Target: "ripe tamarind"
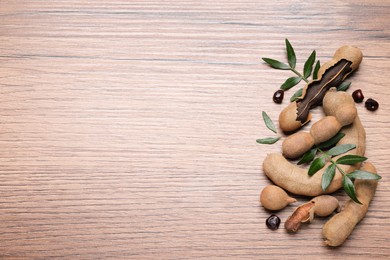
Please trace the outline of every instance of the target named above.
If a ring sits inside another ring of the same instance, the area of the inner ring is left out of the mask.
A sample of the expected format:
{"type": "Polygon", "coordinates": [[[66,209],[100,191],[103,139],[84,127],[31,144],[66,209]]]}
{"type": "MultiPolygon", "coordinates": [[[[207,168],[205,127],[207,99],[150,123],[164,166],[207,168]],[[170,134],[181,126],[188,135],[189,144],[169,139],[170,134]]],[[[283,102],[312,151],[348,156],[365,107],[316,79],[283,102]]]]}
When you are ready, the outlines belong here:
{"type": "MultiPolygon", "coordinates": [[[[378,181],[376,180],[356,179],[354,183],[355,187],[355,192],[358,199],[362,204],[359,204],[350,199],[346,204],[343,210],[339,213],[333,216],[323,227],[323,236],[325,239],[325,243],[326,245],[334,247],[342,245],[352,232],[355,227],[365,216],[368,210],[368,207],[375,194],[377,186],[378,181]]],[[[376,170],[373,164],[366,162],[361,169],[376,174],[376,170]]]]}

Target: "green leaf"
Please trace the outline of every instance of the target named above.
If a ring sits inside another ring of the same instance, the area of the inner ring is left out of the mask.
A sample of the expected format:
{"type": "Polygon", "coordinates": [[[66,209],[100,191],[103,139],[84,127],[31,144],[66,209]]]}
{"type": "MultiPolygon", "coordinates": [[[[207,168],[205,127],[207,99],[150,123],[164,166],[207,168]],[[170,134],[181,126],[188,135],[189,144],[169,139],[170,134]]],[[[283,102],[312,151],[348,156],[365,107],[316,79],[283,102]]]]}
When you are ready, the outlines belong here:
{"type": "Polygon", "coordinates": [[[294,50],[292,46],[288,40],[289,39],[285,39],[286,48],[287,52],[288,62],[291,68],[295,68],[296,64],[296,56],[294,50]]]}
{"type": "Polygon", "coordinates": [[[287,90],[293,87],[298,84],[301,80],[301,77],[292,77],[288,78],[281,86],[280,89],[285,90],[287,90]]]}
{"type": "Polygon", "coordinates": [[[337,133],[337,134],[330,139],[316,146],[321,149],[325,149],[331,147],[332,147],[340,141],[345,135],[344,133],[340,132],[337,133]]]}
{"type": "Polygon", "coordinates": [[[286,64],[276,60],[268,58],[262,58],[263,60],[264,61],[270,65],[272,67],[276,69],[287,70],[291,69],[290,68],[290,66],[286,64]]]}
{"type": "Polygon", "coordinates": [[[324,191],[328,188],[332,181],[335,175],[336,169],[336,165],[333,163],[326,168],[323,175],[322,176],[322,190],[324,191]]]}
{"type": "Polygon", "coordinates": [[[256,142],[262,144],[273,144],[279,140],[281,138],[279,137],[274,137],[276,138],[270,137],[269,138],[257,139],[256,142]]]}
{"type": "Polygon", "coordinates": [[[359,204],[362,204],[357,198],[354,185],[351,179],[344,175],[343,178],[343,188],[344,190],[352,200],[359,204]]]}
{"type": "Polygon", "coordinates": [[[311,149],[305,153],[297,164],[300,165],[306,163],[307,163],[313,160],[317,152],[317,148],[313,148],[311,149]]]}
{"type": "Polygon", "coordinates": [[[381,179],[381,177],[380,175],[365,171],[361,170],[356,170],[356,171],[349,173],[345,176],[347,176],[351,179],[359,179],[372,180],[376,180],[381,179]]]}
{"type": "Polygon", "coordinates": [[[299,99],[300,96],[301,98],[303,89],[302,88],[300,89],[294,93],[292,97],[290,98],[290,102],[293,102],[299,99]]]}
{"type": "Polygon", "coordinates": [[[317,172],[324,167],[325,163],[325,158],[321,156],[321,157],[316,158],[312,163],[309,168],[308,173],[311,176],[315,174],[317,172]]]}
{"type": "Polygon", "coordinates": [[[337,87],[337,91],[345,91],[350,87],[351,83],[352,82],[343,82],[337,87]]]}
{"type": "Polygon", "coordinates": [[[316,57],[316,54],[315,49],[311,54],[307,60],[304,65],[304,78],[306,78],[306,79],[311,75],[313,67],[314,62],[316,57]]]}
{"type": "Polygon", "coordinates": [[[331,156],[336,156],[344,153],[357,147],[356,146],[355,144],[345,144],[343,145],[336,146],[331,149],[326,153],[331,156]]]}
{"type": "Polygon", "coordinates": [[[320,68],[321,64],[320,66],[320,61],[318,60],[313,71],[313,78],[314,80],[318,79],[318,72],[320,68]]]}
{"type": "Polygon", "coordinates": [[[362,156],[354,155],[346,155],[337,159],[336,162],[337,164],[352,165],[356,163],[362,162],[366,160],[367,160],[367,158],[362,156]]]}
{"type": "Polygon", "coordinates": [[[277,131],[273,122],[270,118],[265,111],[262,111],[262,116],[266,126],[268,126],[266,127],[275,133],[277,133],[277,131]]]}

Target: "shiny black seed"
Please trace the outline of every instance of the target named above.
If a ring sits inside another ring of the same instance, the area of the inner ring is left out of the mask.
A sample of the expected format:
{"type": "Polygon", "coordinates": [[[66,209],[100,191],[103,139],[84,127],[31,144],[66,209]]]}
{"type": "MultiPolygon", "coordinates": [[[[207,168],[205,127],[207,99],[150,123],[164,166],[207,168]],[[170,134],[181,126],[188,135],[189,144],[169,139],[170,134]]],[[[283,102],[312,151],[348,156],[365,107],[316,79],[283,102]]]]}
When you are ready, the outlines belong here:
{"type": "Polygon", "coordinates": [[[356,103],[360,103],[364,100],[364,96],[361,90],[362,89],[359,89],[355,90],[352,94],[352,96],[354,100],[356,103]]]}
{"type": "Polygon", "coordinates": [[[279,104],[282,103],[284,96],[284,90],[279,89],[279,90],[276,91],[273,96],[273,100],[274,102],[279,104]]]}
{"type": "Polygon", "coordinates": [[[373,111],[377,110],[379,106],[379,103],[373,99],[371,98],[370,98],[366,100],[365,105],[365,106],[368,110],[373,111]]]}
{"type": "Polygon", "coordinates": [[[278,229],[281,221],[279,217],[273,214],[268,218],[267,217],[266,223],[267,227],[271,229],[271,230],[275,230],[278,229]]]}

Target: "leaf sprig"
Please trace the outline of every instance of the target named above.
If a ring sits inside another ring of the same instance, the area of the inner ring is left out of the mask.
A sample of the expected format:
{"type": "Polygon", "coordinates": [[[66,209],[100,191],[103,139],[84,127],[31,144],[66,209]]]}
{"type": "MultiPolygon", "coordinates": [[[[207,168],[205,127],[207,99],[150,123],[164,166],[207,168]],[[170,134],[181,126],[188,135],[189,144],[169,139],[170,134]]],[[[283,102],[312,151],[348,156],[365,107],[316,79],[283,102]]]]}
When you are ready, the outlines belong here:
{"type": "MultiPolygon", "coordinates": [[[[299,84],[302,80],[309,84],[311,75],[313,80],[318,80],[318,72],[321,66],[318,59],[316,63],[316,52],[317,51],[313,50],[309,57],[305,61],[302,74],[296,68],[296,64],[297,58],[293,47],[286,37],[285,42],[287,58],[287,63],[271,58],[263,57],[262,60],[268,64],[273,68],[281,70],[290,70],[297,75],[288,78],[280,85],[280,89],[284,91],[288,90],[299,84]]],[[[299,88],[290,98],[290,102],[296,101],[300,97],[302,96],[303,88],[299,88]]],[[[352,83],[349,82],[344,82],[337,87],[337,91],[346,91],[352,83]]]]}
{"type": "MultiPolygon", "coordinates": [[[[316,52],[314,49],[304,65],[303,72],[301,73],[296,70],[296,55],[294,49],[288,39],[285,39],[286,50],[287,56],[288,64],[274,59],[263,57],[262,59],[273,68],[283,70],[290,70],[298,76],[290,77],[282,84],[281,83],[280,89],[287,90],[295,86],[303,79],[307,84],[309,82],[309,78],[313,71],[313,67],[316,57],[316,52]]],[[[321,62],[317,61],[314,72],[316,78],[318,70],[320,67],[320,63],[321,62]]]]}
{"type": "MultiPolygon", "coordinates": [[[[268,129],[275,133],[277,133],[276,127],[271,119],[265,111],[262,111],[262,117],[265,124],[268,129]]],[[[281,137],[279,136],[275,137],[270,137],[259,139],[256,140],[257,143],[264,144],[273,144],[278,141],[281,137]]]]}
{"type": "Polygon", "coordinates": [[[357,170],[347,174],[339,165],[351,165],[365,161],[367,158],[362,156],[354,155],[345,155],[339,158],[335,161],[331,158],[345,153],[357,147],[353,144],[346,144],[335,146],[334,145],[346,135],[342,133],[339,133],[329,140],[314,147],[303,155],[298,164],[308,163],[311,162],[308,172],[308,175],[312,176],[325,166],[326,162],[329,161],[330,165],[325,170],[322,176],[321,186],[324,192],[329,187],[335,175],[337,169],[343,176],[342,182],[344,190],[351,199],[357,203],[361,204],[356,195],[353,179],[364,179],[377,180],[382,178],[379,175],[365,171],[357,170]],[[317,152],[321,155],[316,158],[317,152]],[[323,150],[330,148],[327,152],[323,150]]]}

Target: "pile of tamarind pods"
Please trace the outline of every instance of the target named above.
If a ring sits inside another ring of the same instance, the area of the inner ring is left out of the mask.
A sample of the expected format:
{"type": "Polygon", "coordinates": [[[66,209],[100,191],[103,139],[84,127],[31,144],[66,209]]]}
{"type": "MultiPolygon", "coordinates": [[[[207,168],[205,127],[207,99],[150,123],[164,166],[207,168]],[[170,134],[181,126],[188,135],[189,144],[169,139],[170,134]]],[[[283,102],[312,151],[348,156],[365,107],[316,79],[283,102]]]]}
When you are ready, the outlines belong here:
{"type": "MultiPolygon", "coordinates": [[[[363,204],[358,204],[351,200],[346,203],[341,211],[340,203],[336,198],[327,194],[333,193],[342,187],[342,174],[337,172],[328,188],[324,192],[321,185],[322,176],[327,165],[313,176],[307,175],[307,170],[287,160],[298,158],[314,146],[330,139],[340,131],[346,135],[336,145],[349,144],[356,144],[355,148],[340,156],[348,154],[363,156],[365,152],[366,133],[357,112],[353,98],[346,92],[338,91],[334,88],[342,82],[347,76],[358,68],[362,60],[363,54],[358,48],[350,46],[343,46],[336,51],[332,59],[321,67],[318,73],[318,79],[310,82],[306,86],[300,99],[291,103],[279,114],[279,126],[283,132],[288,133],[295,132],[284,139],[281,153],[272,153],[267,155],[263,163],[263,170],[265,174],[274,184],[266,187],[261,191],[260,202],[264,208],[271,210],[281,210],[289,204],[297,201],[285,192],[312,197],[310,201],[299,206],[285,222],[285,229],[290,232],[296,232],[301,224],[312,220],[315,215],[324,217],[331,215],[334,211],[338,212],[326,222],[323,228],[323,236],[327,246],[339,246],[343,244],[355,227],[365,215],[376,190],[377,180],[355,180],[355,189],[357,198],[363,204]],[[308,132],[296,131],[311,120],[310,108],[321,104],[326,116],[312,125],[308,132]]],[[[361,167],[360,163],[353,165],[339,165],[344,172],[349,173],[361,167]]],[[[363,170],[376,173],[375,167],[367,161],[362,167],[363,170]]]]}

